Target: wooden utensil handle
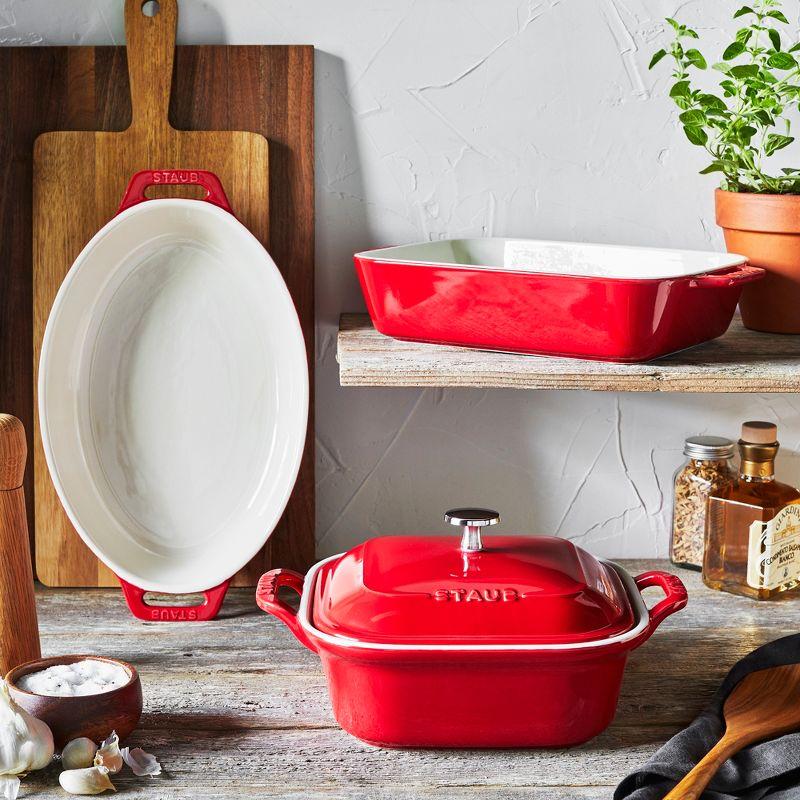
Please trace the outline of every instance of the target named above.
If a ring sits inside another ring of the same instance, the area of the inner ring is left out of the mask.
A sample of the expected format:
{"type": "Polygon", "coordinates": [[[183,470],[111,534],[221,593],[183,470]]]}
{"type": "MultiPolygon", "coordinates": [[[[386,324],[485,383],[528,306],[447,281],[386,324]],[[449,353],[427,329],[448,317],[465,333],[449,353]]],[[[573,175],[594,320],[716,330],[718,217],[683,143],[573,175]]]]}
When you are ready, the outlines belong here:
{"type": "Polygon", "coordinates": [[[3,555],[0,559],[0,676],[5,675],[12,667],[41,657],[24,494],[22,485],[26,462],[27,450],[24,427],[18,418],[0,413],[0,551],[3,555]]]}
{"type": "Polygon", "coordinates": [[[132,108],[132,127],[153,131],[170,127],[168,118],[178,14],[178,0],[158,0],[155,16],[148,16],[143,12],[147,3],[143,0],[125,0],[125,25],[132,108]]]}
{"type": "Polygon", "coordinates": [[[723,763],[745,745],[737,739],[729,737],[726,733],[717,743],[673,789],[663,800],[698,800],[709,783],[723,763]]]}

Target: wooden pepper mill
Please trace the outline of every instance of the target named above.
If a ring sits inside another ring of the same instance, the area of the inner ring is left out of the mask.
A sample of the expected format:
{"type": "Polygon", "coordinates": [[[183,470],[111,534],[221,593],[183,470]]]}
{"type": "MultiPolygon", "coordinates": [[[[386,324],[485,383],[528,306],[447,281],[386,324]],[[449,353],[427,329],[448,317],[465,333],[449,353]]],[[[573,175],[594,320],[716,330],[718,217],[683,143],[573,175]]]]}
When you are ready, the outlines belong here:
{"type": "Polygon", "coordinates": [[[22,485],[26,462],[27,450],[24,427],[19,419],[9,414],[0,414],[0,552],[2,556],[0,560],[0,677],[19,664],[41,657],[24,492],[22,485]]]}

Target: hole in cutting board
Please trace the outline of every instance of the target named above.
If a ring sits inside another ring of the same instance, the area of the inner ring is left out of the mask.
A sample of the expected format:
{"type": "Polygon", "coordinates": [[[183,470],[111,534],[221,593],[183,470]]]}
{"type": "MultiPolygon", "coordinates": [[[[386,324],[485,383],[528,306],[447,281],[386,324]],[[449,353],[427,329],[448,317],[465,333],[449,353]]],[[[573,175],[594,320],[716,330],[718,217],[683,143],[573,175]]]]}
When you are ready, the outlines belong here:
{"type": "Polygon", "coordinates": [[[159,13],[160,9],[160,5],[158,0],[144,0],[141,6],[141,10],[143,15],[149,17],[155,17],[159,13]]]}
{"type": "Polygon", "coordinates": [[[203,199],[206,195],[206,191],[202,186],[195,184],[165,185],[150,185],[145,191],[145,195],[148,199],[167,198],[172,198],[203,199]]]}

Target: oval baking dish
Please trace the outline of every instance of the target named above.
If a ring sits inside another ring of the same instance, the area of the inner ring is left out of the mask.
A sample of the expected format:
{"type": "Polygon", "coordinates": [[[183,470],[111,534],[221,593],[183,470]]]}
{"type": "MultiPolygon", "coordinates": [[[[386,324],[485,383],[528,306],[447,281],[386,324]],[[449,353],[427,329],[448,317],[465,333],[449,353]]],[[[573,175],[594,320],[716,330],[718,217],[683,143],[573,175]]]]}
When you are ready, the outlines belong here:
{"type": "Polygon", "coordinates": [[[632,578],[619,566],[598,560],[567,540],[551,537],[498,536],[481,538],[477,530],[497,515],[472,508],[449,513],[449,518],[467,526],[461,546],[451,537],[409,536],[376,538],[318,564],[304,577],[289,570],[274,570],[263,575],[256,594],[259,606],[285,623],[302,644],[320,655],[336,719],[352,735],[376,745],[408,747],[511,747],[566,746],[586,741],[605,729],[614,716],[627,653],[644,643],[666,617],[684,607],[688,596],[678,577],[655,571],[632,578]],[[640,590],[658,585],[667,596],[648,612],[640,590]],[[301,595],[299,612],[277,595],[284,586],[301,595]]]}
{"type": "Polygon", "coordinates": [[[762,278],[765,270],[747,265],[744,257],[735,254],[548,241],[489,238],[446,240],[372,250],[356,254],[354,260],[370,316],[377,330],[394,338],[494,350],[626,362],[646,361],[718,337],[728,329],[744,284],[762,278]]]}
{"type": "Polygon", "coordinates": [[[212,618],[219,607],[230,578],[259,551],[279,521],[294,485],[305,440],[308,399],[308,375],[304,341],[292,299],[276,265],[258,240],[232,215],[217,177],[201,171],[170,173],[206,187],[206,199],[145,199],[145,186],[158,181],[159,172],[138,173],[131,182],[120,211],[83,249],[59,289],[45,330],[39,369],[39,409],[42,440],[49,470],[60,499],[74,527],[91,550],[118,575],[133,613],[148,620],[212,618]],[[143,592],[206,593],[202,606],[146,606],[143,592]]]}

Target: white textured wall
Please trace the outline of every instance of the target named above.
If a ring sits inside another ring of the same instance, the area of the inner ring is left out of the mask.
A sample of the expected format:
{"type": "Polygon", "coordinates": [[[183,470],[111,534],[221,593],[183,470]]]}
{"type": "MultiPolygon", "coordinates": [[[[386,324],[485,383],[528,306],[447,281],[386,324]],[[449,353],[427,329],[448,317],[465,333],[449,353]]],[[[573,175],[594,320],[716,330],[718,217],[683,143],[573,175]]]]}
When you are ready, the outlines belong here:
{"type": "MultiPolygon", "coordinates": [[[[602,555],[661,556],[667,553],[671,478],[685,436],[702,432],[735,436],[742,418],[777,420],[785,450],[779,467],[786,478],[800,484],[800,401],[796,395],[646,395],[568,392],[340,389],[334,355],[338,312],[364,309],[350,257],[358,249],[444,236],[507,235],[700,248],[722,247],[713,219],[713,178],[696,175],[704,160],[675,127],[675,110],[665,98],[668,69],[646,72],[650,55],[664,40],[663,16],[677,13],[698,27],[717,53],[734,26],[725,22],[737,3],[667,0],[258,0],[182,0],[178,41],[197,43],[312,43],[317,49],[317,380],[318,530],[320,556],[338,551],[371,534],[443,530],[440,513],[452,504],[488,504],[503,511],[508,531],[559,533],[602,555]]],[[[0,0],[0,44],[67,44],[123,42],[122,0],[0,0]]],[[[785,7],[795,21],[800,10],[794,0],[785,7]]]]}

